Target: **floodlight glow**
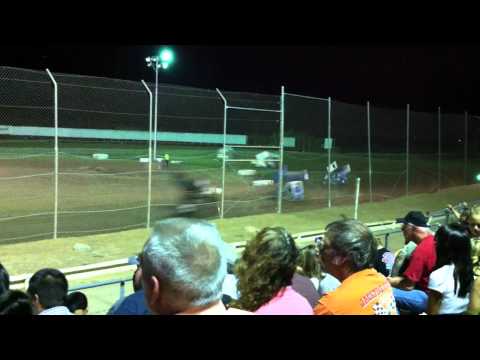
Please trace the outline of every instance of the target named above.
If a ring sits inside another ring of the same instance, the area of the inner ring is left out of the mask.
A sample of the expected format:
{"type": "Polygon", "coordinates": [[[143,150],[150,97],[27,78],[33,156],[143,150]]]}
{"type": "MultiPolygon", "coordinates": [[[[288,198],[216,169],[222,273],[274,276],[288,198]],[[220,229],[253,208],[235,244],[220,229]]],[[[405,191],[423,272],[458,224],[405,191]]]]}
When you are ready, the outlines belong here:
{"type": "Polygon", "coordinates": [[[173,52],[169,49],[163,49],[160,53],[160,59],[162,63],[162,67],[164,62],[169,64],[172,62],[173,62],[174,57],[173,52]]]}
{"type": "Polygon", "coordinates": [[[161,66],[163,69],[167,69],[169,65],[170,64],[166,62],[162,62],[161,66]]]}
{"type": "Polygon", "coordinates": [[[477,174],[475,177],[476,181],[479,182],[480,182],[480,174],[477,174]]]}

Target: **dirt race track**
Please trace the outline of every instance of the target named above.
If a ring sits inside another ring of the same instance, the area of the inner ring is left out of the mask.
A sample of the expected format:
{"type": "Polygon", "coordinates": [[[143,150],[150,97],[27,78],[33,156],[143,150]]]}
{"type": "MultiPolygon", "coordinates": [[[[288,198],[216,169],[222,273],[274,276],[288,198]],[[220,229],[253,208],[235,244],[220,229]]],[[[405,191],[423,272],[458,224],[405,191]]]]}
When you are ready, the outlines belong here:
{"type": "MultiPolygon", "coordinates": [[[[141,163],[138,159],[148,153],[144,144],[70,142],[61,144],[59,162],[58,215],[58,236],[78,236],[146,227],[147,212],[148,163],[141,163]],[[93,160],[92,153],[109,153],[110,160],[93,160]]],[[[3,141],[0,145],[0,195],[2,202],[0,213],[1,232],[0,244],[51,238],[53,234],[54,186],[54,159],[50,142],[29,141],[17,142],[3,141]]],[[[171,215],[182,198],[182,193],[175,180],[177,173],[183,172],[193,179],[208,179],[212,187],[221,188],[222,161],[216,157],[216,147],[162,145],[160,154],[168,152],[175,163],[166,168],[160,169],[158,164],[154,164],[152,169],[151,222],[171,215]]],[[[276,186],[254,187],[251,181],[255,179],[271,179],[275,171],[271,169],[258,169],[254,177],[237,176],[238,169],[254,169],[253,165],[246,163],[228,163],[225,186],[225,218],[275,212],[277,208],[276,186]]],[[[326,207],[328,202],[328,188],[323,182],[326,164],[326,154],[313,153],[285,152],[285,163],[290,171],[307,169],[311,178],[304,183],[305,200],[301,201],[284,200],[282,209],[286,213],[326,207]]],[[[403,155],[377,154],[372,161],[372,201],[381,201],[405,195],[405,163],[403,155]]],[[[333,157],[340,165],[350,163],[352,170],[350,180],[345,186],[332,186],[332,206],[351,205],[354,201],[354,177],[362,178],[360,202],[369,201],[368,162],[364,154],[337,154],[333,157]]],[[[438,188],[436,162],[427,156],[411,156],[409,194],[435,192],[438,188]]],[[[445,157],[441,174],[443,187],[464,185],[463,162],[445,157]]],[[[220,195],[215,200],[201,206],[203,217],[213,219],[219,217],[220,195]]],[[[245,150],[235,155],[240,158],[254,158],[255,152],[245,150]]],[[[472,173],[479,168],[475,159],[469,168],[472,173]]]]}

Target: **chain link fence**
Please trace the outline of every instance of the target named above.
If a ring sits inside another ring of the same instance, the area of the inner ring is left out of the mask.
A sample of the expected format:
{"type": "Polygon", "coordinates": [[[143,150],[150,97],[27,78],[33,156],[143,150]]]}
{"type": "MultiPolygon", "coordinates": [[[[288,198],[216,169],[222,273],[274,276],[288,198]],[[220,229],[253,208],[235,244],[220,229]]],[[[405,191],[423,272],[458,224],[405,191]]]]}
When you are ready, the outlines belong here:
{"type": "Polygon", "coordinates": [[[46,72],[0,67],[0,194],[3,200],[0,216],[2,228],[0,243],[52,238],[55,232],[61,237],[95,234],[145,227],[164,217],[181,214],[182,206],[194,200],[186,194],[185,183],[201,183],[207,195],[195,200],[196,215],[211,219],[221,217],[232,217],[276,212],[282,205],[282,212],[293,212],[331,206],[354,205],[355,178],[361,178],[360,202],[379,201],[408,194],[431,192],[450,187],[473,183],[480,168],[478,156],[480,132],[477,116],[466,114],[445,114],[439,109],[421,113],[409,106],[399,109],[386,109],[372,103],[356,105],[298,94],[270,95],[220,90],[230,106],[226,112],[223,98],[214,90],[158,84],[157,138],[153,139],[155,84],[104,78],[52,73],[58,87],[58,129],[54,129],[54,85],[46,72]],[[284,120],[284,141],[283,168],[280,172],[282,115],[284,120]],[[55,132],[58,131],[58,174],[55,169],[55,132]],[[58,212],[54,211],[56,175],[58,180],[58,212]],[[279,186],[279,173],[283,174],[283,186],[279,186]],[[278,202],[279,187],[282,194],[282,204],[278,202]],[[224,134],[227,149],[223,153],[224,134]],[[227,159],[223,173],[224,155],[227,159]]]}
{"type": "Polygon", "coordinates": [[[0,243],[34,240],[53,237],[54,221],[54,147],[53,136],[36,136],[24,130],[39,124],[52,128],[54,127],[52,86],[47,73],[13,68],[0,68],[0,196],[2,203],[0,210],[0,225],[2,229],[0,237],[0,243]]]}

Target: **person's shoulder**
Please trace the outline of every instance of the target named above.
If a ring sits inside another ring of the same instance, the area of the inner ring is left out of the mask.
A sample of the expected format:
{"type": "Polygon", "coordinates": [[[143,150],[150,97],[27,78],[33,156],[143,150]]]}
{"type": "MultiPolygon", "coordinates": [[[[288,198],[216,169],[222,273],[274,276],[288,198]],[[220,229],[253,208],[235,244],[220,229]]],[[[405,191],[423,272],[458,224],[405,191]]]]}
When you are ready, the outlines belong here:
{"type": "Polygon", "coordinates": [[[384,255],[382,254],[388,253],[390,252],[391,254],[391,251],[384,247],[380,247],[382,248],[377,249],[377,256],[381,257],[382,256],[384,255]]]}
{"type": "Polygon", "coordinates": [[[292,280],[292,284],[296,283],[304,285],[309,285],[313,284],[310,278],[306,276],[296,273],[294,273],[292,280]]]}
{"type": "Polygon", "coordinates": [[[226,310],[226,314],[229,315],[254,315],[254,313],[248,311],[235,308],[229,308],[226,310]]]}
{"type": "Polygon", "coordinates": [[[142,290],[140,290],[131,294],[124,298],[117,308],[110,315],[139,315],[139,312],[144,313],[146,312],[146,305],[144,295],[142,290]]]}
{"type": "Polygon", "coordinates": [[[318,303],[314,308],[313,310],[315,315],[332,315],[336,313],[338,304],[336,294],[333,294],[336,290],[333,291],[328,293],[324,295],[319,299],[318,303]]]}
{"type": "Polygon", "coordinates": [[[330,291],[326,292],[323,296],[320,297],[319,302],[325,305],[336,302],[338,298],[344,298],[349,295],[348,287],[345,291],[345,287],[346,286],[342,287],[340,282],[340,285],[330,291]]]}
{"type": "Polygon", "coordinates": [[[432,249],[436,248],[435,247],[435,243],[433,234],[429,234],[431,235],[426,236],[416,247],[412,254],[412,255],[416,253],[430,253],[432,249]]]}
{"type": "Polygon", "coordinates": [[[442,277],[446,274],[454,271],[454,265],[452,264],[447,264],[449,265],[445,265],[439,268],[434,270],[430,275],[430,277],[442,277]]]}

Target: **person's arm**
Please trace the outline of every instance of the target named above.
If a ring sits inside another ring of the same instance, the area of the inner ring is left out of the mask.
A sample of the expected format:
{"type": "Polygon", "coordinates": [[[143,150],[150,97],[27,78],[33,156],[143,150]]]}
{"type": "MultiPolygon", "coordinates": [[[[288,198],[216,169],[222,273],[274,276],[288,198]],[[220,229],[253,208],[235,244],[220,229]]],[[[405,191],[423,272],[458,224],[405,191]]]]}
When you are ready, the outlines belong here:
{"type": "Polygon", "coordinates": [[[314,311],[314,315],[334,315],[333,311],[330,309],[328,305],[330,296],[327,294],[320,298],[320,299],[317,304],[314,308],[313,311],[314,311]]]}
{"type": "Polygon", "coordinates": [[[442,294],[436,291],[432,290],[431,289],[428,293],[428,297],[427,314],[430,315],[438,315],[442,300],[443,296],[442,294]]]}
{"type": "Polygon", "coordinates": [[[400,283],[398,287],[405,290],[413,290],[416,284],[421,280],[423,272],[426,266],[426,257],[424,253],[418,250],[421,250],[417,247],[413,252],[410,259],[407,269],[403,272],[402,276],[404,280],[400,283]]]}
{"type": "Polygon", "coordinates": [[[448,204],[448,208],[457,219],[458,220],[460,220],[461,216],[461,213],[456,210],[451,204],[448,204]]]}
{"type": "Polygon", "coordinates": [[[415,287],[415,283],[409,279],[405,277],[401,276],[398,276],[394,277],[389,277],[387,278],[391,286],[397,288],[405,290],[413,290],[415,287]]]}
{"type": "Polygon", "coordinates": [[[471,292],[470,297],[470,301],[469,306],[467,312],[469,314],[475,315],[479,315],[480,313],[480,277],[478,277],[474,282],[471,292]]]}
{"type": "Polygon", "coordinates": [[[330,309],[326,306],[323,304],[319,303],[313,310],[314,310],[314,315],[334,315],[330,309]]]}

